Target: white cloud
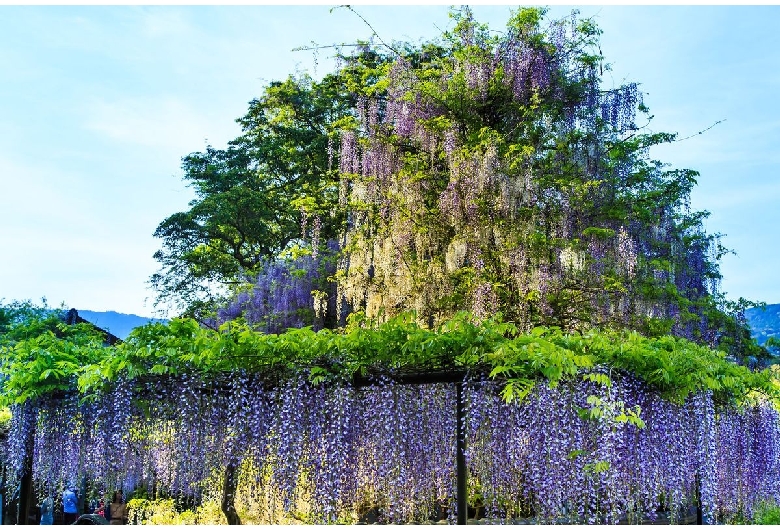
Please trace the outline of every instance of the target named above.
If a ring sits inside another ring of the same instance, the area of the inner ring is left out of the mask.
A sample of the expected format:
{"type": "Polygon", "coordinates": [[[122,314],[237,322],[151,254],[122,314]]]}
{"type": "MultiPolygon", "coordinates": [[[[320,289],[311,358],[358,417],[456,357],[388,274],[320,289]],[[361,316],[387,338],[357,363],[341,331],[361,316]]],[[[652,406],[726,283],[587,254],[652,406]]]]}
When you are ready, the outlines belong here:
{"type": "Polygon", "coordinates": [[[100,310],[109,309],[142,314],[144,310],[144,299],[153,293],[146,291],[146,282],[157,266],[151,256],[155,249],[150,237],[143,241],[113,237],[110,228],[82,225],[66,217],[48,227],[36,226],[17,226],[14,230],[0,234],[0,245],[8,251],[6,259],[0,260],[0,296],[10,300],[46,297],[54,306],[64,302],[70,306],[100,310]]]}
{"type": "Polygon", "coordinates": [[[46,224],[53,225],[66,219],[80,223],[86,219],[84,198],[80,193],[78,177],[46,163],[34,162],[21,163],[0,154],[0,181],[3,191],[0,195],[0,221],[4,227],[14,228],[38,226],[46,224]]]}
{"type": "Polygon", "coordinates": [[[188,35],[193,32],[193,27],[185,17],[183,11],[173,10],[169,7],[164,9],[157,8],[153,10],[145,8],[141,17],[141,22],[144,32],[151,37],[155,38],[168,37],[180,37],[188,35]]]}
{"type": "Polygon", "coordinates": [[[182,155],[205,146],[205,139],[214,132],[213,123],[196,110],[180,99],[166,97],[161,99],[153,98],[120,98],[112,101],[96,100],[88,104],[84,127],[121,143],[132,144],[169,151],[182,155]]]}
{"type": "MultiPolygon", "coordinates": [[[[156,204],[165,194],[160,190],[149,196],[148,187],[145,193],[119,193],[120,189],[104,179],[83,179],[80,175],[57,166],[56,160],[45,160],[21,162],[0,154],[0,232],[0,248],[4,248],[0,266],[0,298],[37,300],[44,295],[54,306],[64,301],[71,306],[101,310],[111,309],[140,314],[151,312],[150,306],[144,306],[144,299],[152,295],[146,288],[146,281],[158,267],[152,256],[160,243],[151,236],[155,224],[172,211],[156,204]]],[[[127,180],[132,177],[122,173],[116,180],[127,180]]]]}

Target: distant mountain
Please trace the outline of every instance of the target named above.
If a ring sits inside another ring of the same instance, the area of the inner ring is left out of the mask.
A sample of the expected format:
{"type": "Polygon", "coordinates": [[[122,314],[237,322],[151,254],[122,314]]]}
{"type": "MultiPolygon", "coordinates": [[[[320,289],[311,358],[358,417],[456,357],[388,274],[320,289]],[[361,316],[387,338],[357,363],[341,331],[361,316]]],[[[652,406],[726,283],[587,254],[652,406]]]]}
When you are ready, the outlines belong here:
{"type": "Polygon", "coordinates": [[[780,304],[768,304],[765,309],[757,308],[750,308],[745,311],[745,315],[751,328],[753,337],[756,337],[758,344],[764,344],[771,335],[780,338],[780,304]]]}
{"type": "Polygon", "coordinates": [[[164,319],[159,319],[143,317],[132,314],[125,314],[112,311],[99,312],[87,310],[78,310],[78,315],[93,324],[107,331],[121,339],[125,339],[132,329],[146,324],[150,322],[168,322],[164,319]]]}

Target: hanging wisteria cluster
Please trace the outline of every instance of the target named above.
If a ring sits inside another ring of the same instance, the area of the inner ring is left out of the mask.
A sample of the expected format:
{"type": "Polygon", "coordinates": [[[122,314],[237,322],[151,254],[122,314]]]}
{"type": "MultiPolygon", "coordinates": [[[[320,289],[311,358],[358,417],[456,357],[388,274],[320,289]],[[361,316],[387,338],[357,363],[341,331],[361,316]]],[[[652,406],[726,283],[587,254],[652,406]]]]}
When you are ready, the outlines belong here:
{"type": "Polygon", "coordinates": [[[338,248],[336,242],[328,241],[323,251],[301,256],[295,259],[281,259],[269,262],[262,268],[262,272],[235,295],[228,305],[218,310],[217,317],[217,324],[242,317],[256,329],[268,333],[278,333],[290,328],[299,328],[312,325],[314,329],[321,329],[327,322],[332,328],[336,312],[335,285],[327,280],[336,271],[335,254],[338,248]]]}
{"type": "Polygon", "coordinates": [[[191,506],[220,493],[227,467],[237,470],[236,509],[243,519],[259,523],[291,522],[295,518],[317,523],[354,521],[369,514],[381,521],[398,523],[455,517],[455,414],[456,384],[465,385],[469,503],[496,523],[532,517],[537,522],[611,523],[655,518],[666,511],[674,522],[700,500],[704,513],[712,521],[750,515],[759,501],[780,501],[780,415],[767,402],[742,409],[716,408],[710,395],[702,392],[680,406],[664,400],[633,376],[612,374],[610,386],[597,378],[565,381],[553,388],[540,382],[522,402],[505,402],[498,382],[478,379],[452,384],[398,384],[388,377],[377,377],[372,385],[357,388],[348,384],[313,385],[299,377],[273,385],[258,376],[239,372],[208,382],[194,375],[119,384],[97,401],[85,404],[74,398],[42,399],[34,406],[16,407],[7,452],[17,471],[31,450],[36,491],[41,499],[68,484],[87,483],[94,490],[146,491],[145,496],[173,497],[191,506]],[[24,442],[34,435],[32,448],[24,442]]]}

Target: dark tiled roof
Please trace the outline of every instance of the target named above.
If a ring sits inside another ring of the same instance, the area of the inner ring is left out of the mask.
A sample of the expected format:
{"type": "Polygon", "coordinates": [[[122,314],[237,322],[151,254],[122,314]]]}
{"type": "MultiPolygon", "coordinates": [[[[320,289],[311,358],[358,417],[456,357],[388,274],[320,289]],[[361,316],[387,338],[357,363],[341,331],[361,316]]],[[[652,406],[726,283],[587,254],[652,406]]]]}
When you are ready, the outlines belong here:
{"type": "Polygon", "coordinates": [[[77,311],[75,308],[71,308],[66,314],[64,320],[67,325],[72,325],[85,323],[90,325],[96,330],[100,332],[104,335],[104,341],[105,345],[114,345],[122,342],[121,339],[107,331],[95,325],[79,316],[77,311]]]}

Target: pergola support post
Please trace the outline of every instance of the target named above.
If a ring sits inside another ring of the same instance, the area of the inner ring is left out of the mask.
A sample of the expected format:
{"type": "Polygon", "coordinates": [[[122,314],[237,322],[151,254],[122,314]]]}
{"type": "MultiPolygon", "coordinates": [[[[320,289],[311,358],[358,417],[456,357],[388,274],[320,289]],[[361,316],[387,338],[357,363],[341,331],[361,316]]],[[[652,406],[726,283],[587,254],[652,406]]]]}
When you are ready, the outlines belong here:
{"type": "Polygon", "coordinates": [[[34,429],[30,429],[25,442],[26,452],[23,462],[20,480],[19,498],[19,502],[17,514],[17,524],[21,525],[25,525],[29,524],[28,519],[31,506],[30,502],[32,493],[32,476],[34,440],[35,434],[34,429]]]}
{"type": "Polygon", "coordinates": [[[701,494],[701,477],[697,472],[696,479],[696,525],[704,525],[703,508],[701,494]]]}
{"type": "Polygon", "coordinates": [[[467,514],[468,506],[467,489],[466,444],[465,407],[463,392],[463,383],[459,381],[456,385],[457,392],[456,396],[456,460],[457,524],[462,525],[467,524],[467,514]]]}

